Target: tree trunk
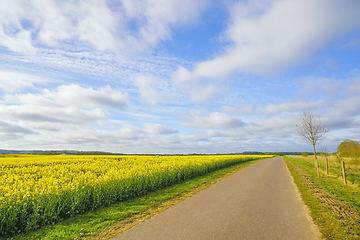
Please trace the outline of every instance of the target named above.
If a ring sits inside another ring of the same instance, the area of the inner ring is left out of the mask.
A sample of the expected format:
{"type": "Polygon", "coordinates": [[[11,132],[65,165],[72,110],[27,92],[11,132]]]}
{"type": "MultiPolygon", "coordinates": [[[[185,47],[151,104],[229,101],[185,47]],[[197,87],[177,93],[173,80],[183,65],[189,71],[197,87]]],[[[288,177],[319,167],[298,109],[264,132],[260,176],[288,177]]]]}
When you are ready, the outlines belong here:
{"type": "Polygon", "coordinates": [[[341,162],[343,175],[344,183],[345,184],[347,184],[346,174],[345,165],[344,161],[341,162]]]}
{"type": "Polygon", "coordinates": [[[314,157],[317,161],[316,149],[315,148],[315,144],[313,141],[312,146],[313,144],[314,157]]]}
{"type": "Polygon", "coordinates": [[[328,176],[328,160],[326,156],[326,173],[328,176]]]}
{"type": "Polygon", "coordinates": [[[316,153],[315,144],[313,140],[312,146],[313,144],[314,156],[315,167],[317,171],[317,177],[319,178],[320,177],[319,173],[319,169],[318,164],[316,153]]]}

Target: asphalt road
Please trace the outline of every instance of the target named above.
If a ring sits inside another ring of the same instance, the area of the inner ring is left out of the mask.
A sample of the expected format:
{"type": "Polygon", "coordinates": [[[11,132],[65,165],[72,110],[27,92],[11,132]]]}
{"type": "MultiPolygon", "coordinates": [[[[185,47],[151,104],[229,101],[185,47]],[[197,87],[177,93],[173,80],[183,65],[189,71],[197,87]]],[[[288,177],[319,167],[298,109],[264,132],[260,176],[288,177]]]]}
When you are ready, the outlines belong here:
{"type": "Polygon", "coordinates": [[[146,240],[155,239],[159,240],[224,239],[293,239],[300,240],[320,239],[317,229],[313,224],[305,205],[302,201],[286,165],[280,156],[256,163],[236,173],[183,201],[160,213],[115,237],[114,240],[146,240]]]}

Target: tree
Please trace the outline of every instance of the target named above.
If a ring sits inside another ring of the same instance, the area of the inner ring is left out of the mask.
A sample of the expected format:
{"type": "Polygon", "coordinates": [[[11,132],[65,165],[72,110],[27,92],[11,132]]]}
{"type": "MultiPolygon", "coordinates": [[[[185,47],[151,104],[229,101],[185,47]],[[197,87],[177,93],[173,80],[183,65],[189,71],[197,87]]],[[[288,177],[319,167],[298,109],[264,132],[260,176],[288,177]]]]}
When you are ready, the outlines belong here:
{"type": "Polygon", "coordinates": [[[320,155],[325,157],[329,157],[330,155],[328,152],[327,148],[325,147],[321,147],[320,150],[320,155]]]}
{"type": "Polygon", "coordinates": [[[337,147],[337,155],[341,158],[345,157],[352,158],[355,162],[360,156],[360,143],[357,141],[346,139],[337,147]]]}
{"type": "Polygon", "coordinates": [[[301,137],[303,137],[304,140],[312,145],[314,153],[314,157],[315,163],[317,170],[318,176],[319,178],[319,173],[318,168],[316,150],[316,143],[324,138],[329,130],[321,121],[319,117],[316,117],[313,113],[310,108],[306,111],[302,109],[302,114],[300,114],[300,122],[297,126],[296,124],[297,130],[297,131],[301,137]]]}
{"type": "Polygon", "coordinates": [[[325,157],[325,168],[327,176],[329,174],[328,171],[328,158],[330,155],[328,152],[327,148],[326,147],[322,147],[320,148],[321,150],[320,155],[324,157],[325,157]]]}
{"type": "Polygon", "coordinates": [[[308,157],[310,155],[308,153],[304,152],[303,152],[300,154],[304,157],[308,157]]]}

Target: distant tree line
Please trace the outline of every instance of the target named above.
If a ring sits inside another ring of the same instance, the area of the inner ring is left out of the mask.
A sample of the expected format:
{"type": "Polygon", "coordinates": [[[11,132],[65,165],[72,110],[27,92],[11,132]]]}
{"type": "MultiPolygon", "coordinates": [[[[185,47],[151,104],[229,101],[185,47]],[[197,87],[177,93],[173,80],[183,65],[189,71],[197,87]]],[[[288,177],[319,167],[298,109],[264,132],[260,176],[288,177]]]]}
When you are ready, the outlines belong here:
{"type": "MultiPolygon", "coordinates": [[[[303,154],[304,152],[296,152],[292,151],[282,152],[266,152],[250,151],[246,151],[239,154],[244,155],[279,155],[277,156],[292,155],[299,156],[303,154]]],[[[314,153],[312,152],[306,152],[309,155],[314,155],[314,153]]],[[[319,154],[319,152],[316,153],[319,154]]]]}
{"type": "MultiPolygon", "coordinates": [[[[247,151],[235,153],[229,153],[207,154],[196,153],[184,154],[133,154],[115,153],[99,151],[87,151],[65,150],[52,150],[48,151],[38,150],[30,150],[26,151],[18,150],[0,150],[0,154],[23,154],[46,155],[100,155],[128,155],[151,156],[157,156],[155,155],[168,156],[175,155],[180,156],[184,156],[197,155],[195,156],[204,155],[281,155],[279,156],[288,155],[302,155],[303,152],[295,152],[291,151],[285,152],[269,152],[251,151],[247,151]]],[[[305,152],[309,155],[314,155],[314,152],[305,152]]]]}
{"type": "Polygon", "coordinates": [[[76,152],[76,155],[123,155],[120,153],[112,153],[108,152],[96,151],[80,151],[76,152]]]}
{"type": "Polygon", "coordinates": [[[44,151],[40,150],[8,150],[0,149],[0,154],[38,154],[44,151]]]}
{"type": "Polygon", "coordinates": [[[42,155],[122,155],[122,153],[114,153],[98,151],[86,151],[66,150],[51,150],[47,151],[39,150],[6,150],[0,149],[0,154],[23,154],[42,155]]]}

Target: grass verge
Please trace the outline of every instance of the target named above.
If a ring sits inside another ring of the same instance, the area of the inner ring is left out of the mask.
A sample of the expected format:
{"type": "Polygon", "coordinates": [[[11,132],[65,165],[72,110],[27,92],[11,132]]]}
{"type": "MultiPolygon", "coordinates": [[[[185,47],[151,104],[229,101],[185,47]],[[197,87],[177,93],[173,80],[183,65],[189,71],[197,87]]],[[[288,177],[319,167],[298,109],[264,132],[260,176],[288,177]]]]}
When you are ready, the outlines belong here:
{"type": "Polygon", "coordinates": [[[310,208],[311,215],[318,227],[324,239],[360,239],[360,202],[359,185],[344,185],[341,179],[334,175],[327,175],[322,171],[321,177],[317,178],[316,172],[314,168],[314,164],[310,161],[298,158],[283,157],[290,171],[306,205],[310,208]]]}
{"type": "Polygon", "coordinates": [[[6,239],[10,240],[31,239],[108,239],[118,235],[122,232],[181,201],[238,171],[256,162],[264,160],[264,159],[243,162],[205,175],[188,180],[148,194],[143,196],[114,204],[108,207],[103,207],[68,219],[62,222],[47,226],[30,233],[23,233],[6,239]]]}

